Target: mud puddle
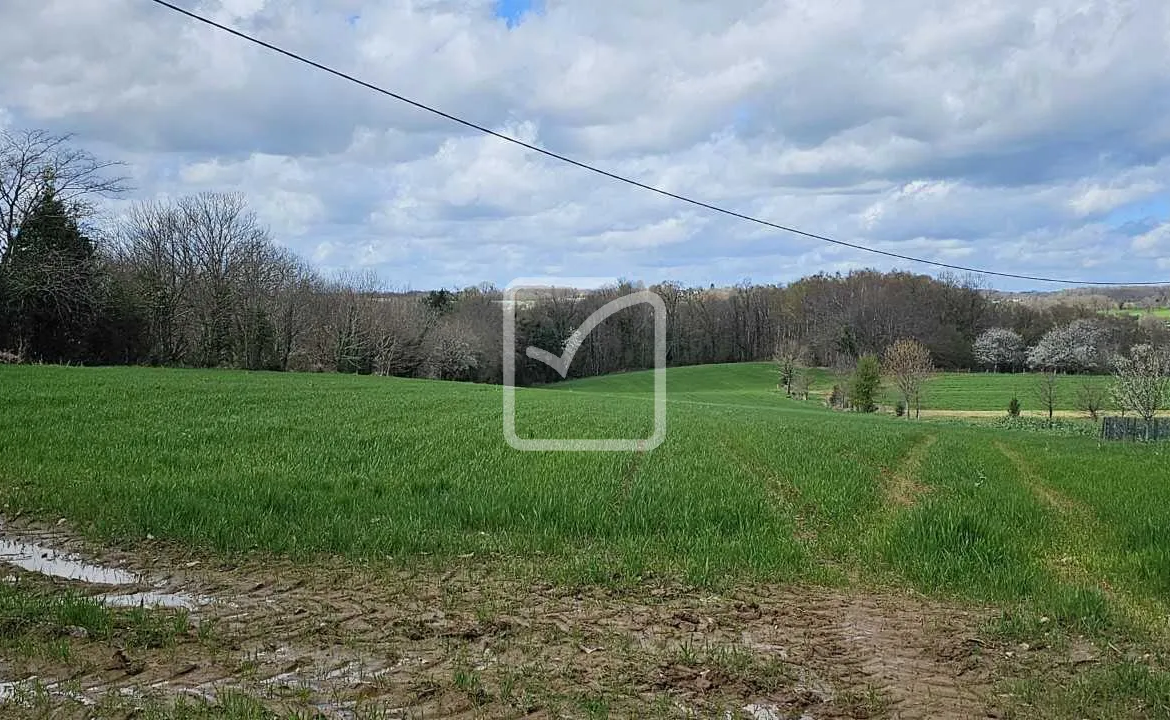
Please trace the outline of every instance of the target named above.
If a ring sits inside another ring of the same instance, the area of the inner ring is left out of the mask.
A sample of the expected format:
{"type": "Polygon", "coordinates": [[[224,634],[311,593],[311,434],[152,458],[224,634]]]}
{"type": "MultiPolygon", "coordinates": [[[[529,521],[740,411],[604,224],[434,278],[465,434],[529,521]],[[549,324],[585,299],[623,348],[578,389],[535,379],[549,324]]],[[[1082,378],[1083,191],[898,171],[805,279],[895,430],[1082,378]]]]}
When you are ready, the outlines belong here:
{"type": "Polygon", "coordinates": [[[45,546],[33,543],[0,538],[0,561],[28,571],[59,578],[100,585],[133,585],[140,581],[138,576],[128,571],[86,563],[75,556],[64,554],[45,546]]]}
{"type": "Polygon", "coordinates": [[[96,598],[99,602],[110,607],[134,608],[138,607],[195,610],[212,603],[214,599],[204,596],[182,593],[172,593],[140,592],[142,593],[102,595],[96,598]]]}
{"type": "MultiPolygon", "coordinates": [[[[76,555],[65,553],[44,544],[16,539],[0,537],[0,562],[37,574],[93,585],[129,588],[145,584],[147,579],[136,573],[121,569],[88,562],[76,555]]],[[[97,596],[93,599],[110,607],[144,607],[194,610],[211,603],[213,598],[182,592],[145,591],[129,593],[108,593],[97,596]]]]}
{"type": "Polygon", "coordinates": [[[40,693],[48,696],[70,701],[85,707],[92,707],[97,703],[83,694],[65,689],[57,682],[43,682],[40,678],[33,676],[23,681],[15,682],[0,682],[0,704],[16,700],[23,697],[40,693]]]}

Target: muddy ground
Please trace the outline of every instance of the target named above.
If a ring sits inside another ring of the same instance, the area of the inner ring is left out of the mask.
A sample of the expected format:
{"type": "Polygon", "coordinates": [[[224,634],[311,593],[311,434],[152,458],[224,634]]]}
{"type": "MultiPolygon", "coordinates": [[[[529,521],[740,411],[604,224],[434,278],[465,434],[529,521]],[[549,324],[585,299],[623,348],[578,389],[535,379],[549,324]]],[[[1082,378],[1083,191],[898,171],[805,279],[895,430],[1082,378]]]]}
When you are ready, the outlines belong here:
{"type": "MultiPolygon", "coordinates": [[[[131,551],[87,553],[96,562],[140,574],[142,581],[113,588],[40,575],[0,564],[0,578],[7,582],[69,586],[93,595],[147,591],[205,598],[190,613],[192,627],[173,646],[147,649],[71,637],[68,661],[45,653],[16,652],[0,659],[0,687],[12,682],[0,711],[5,717],[34,712],[15,689],[39,680],[55,717],[131,716],[152,698],[197,697],[213,702],[234,690],[256,698],[274,710],[308,717],[469,718],[639,717],[784,718],[972,718],[1001,716],[1006,698],[996,690],[1011,668],[1003,662],[1012,653],[979,634],[993,611],[948,605],[907,594],[844,592],[818,588],[756,586],[716,595],[650,580],[633,589],[565,588],[541,580],[538,574],[505,570],[501,563],[465,557],[458,568],[442,570],[363,566],[332,560],[305,565],[249,559],[236,564],[152,546],[131,551]]],[[[64,550],[86,551],[62,530],[10,523],[0,533],[64,550]]]]}

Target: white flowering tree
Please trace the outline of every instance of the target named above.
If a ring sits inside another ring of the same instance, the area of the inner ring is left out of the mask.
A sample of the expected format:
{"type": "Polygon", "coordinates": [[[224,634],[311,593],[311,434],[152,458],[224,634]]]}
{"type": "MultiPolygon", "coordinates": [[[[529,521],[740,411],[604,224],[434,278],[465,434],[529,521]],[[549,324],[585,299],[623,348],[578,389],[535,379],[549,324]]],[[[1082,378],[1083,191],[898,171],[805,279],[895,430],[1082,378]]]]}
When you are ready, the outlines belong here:
{"type": "Polygon", "coordinates": [[[1100,369],[1105,365],[1101,329],[1090,319],[1078,319],[1067,325],[1054,328],[1044,335],[1040,340],[1027,354],[1027,363],[1031,368],[1048,371],[1081,372],[1100,369]]]}
{"type": "Polygon", "coordinates": [[[1010,328],[995,327],[987,330],[976,339],[973,345],[973,354],[977,362],[998,372],[1002,369],[1017,367],[1024,358],[1024,342],[1022,337],[1010,328]]]}
{"type": "Polygon", "coordinates": [[[1133,412],[1144,419],[1148,430],[1158,412],[1170,407],[1170,353],[1147,344],[1133,346],[1128,357],[1120,356],[1114,360],[1114,380],[1111,391],[1114,400],[1121,409],[1133,412]]]}

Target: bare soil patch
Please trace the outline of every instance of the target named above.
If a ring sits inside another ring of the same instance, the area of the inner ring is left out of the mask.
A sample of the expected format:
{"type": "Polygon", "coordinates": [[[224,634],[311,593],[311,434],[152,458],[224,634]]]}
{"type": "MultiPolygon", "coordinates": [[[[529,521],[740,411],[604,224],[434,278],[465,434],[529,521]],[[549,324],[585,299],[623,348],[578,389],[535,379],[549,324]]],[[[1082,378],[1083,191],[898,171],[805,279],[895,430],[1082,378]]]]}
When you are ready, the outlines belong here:
{"type": "MultiPolygon", "coordinates": [[[[636,589],[568,588],[543,581],[538,574],[510,571],[502,561],[468,558],[457,567],[407,569],[324,560],[310,565],[254,560],[233,564],[153,548],[98,554],[97,560],[145,574],[153,590],[195,593],[215,600],[191,612],[196,628],[175,648],[135,651],[75,638],[70,661],[40,657],[0,658],[0,681],[68,681],[73,698],[59,696],[55,716],[94,717],[95,708],[128,717],[141,697],[193,695],[212,700],[235,688],[277,709],[316,713],[324,717],[551,717],[965,718],[994,716],[997,656],[975,633],[990,612],[936,602],[908,594],[847,592],[821,588],[750,586],[721,596],[650,579],[636,589]]],[[[81,546],[58,532],[8,526],[5,531],[73,550],[81,546]]],[[[90,591],[86,584],[13,571],[19,583],[50,583],[90,591]]]]}

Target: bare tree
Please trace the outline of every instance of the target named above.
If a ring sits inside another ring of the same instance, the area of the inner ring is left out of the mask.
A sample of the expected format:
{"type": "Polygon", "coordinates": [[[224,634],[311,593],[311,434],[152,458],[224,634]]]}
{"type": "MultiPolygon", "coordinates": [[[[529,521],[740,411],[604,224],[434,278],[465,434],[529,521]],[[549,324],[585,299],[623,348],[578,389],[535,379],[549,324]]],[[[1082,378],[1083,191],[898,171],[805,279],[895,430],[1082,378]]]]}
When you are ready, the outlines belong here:
{"type": "Polygon", "coordinates": [[[756,359],[766,354],[773,338],[771,333],[768,314],[769,310],[763,287],[751,284],[747,279],[735,285],[729,296],[729,306],[731,310],[732,335],[731,339],[734,345],[734,360],[741,361],[756,359]]]}
{"type": "Polygon", "coordinates": [[[793,397],[793,384],[803,364],[807,349],[800,343],[793,339],[785,339],[778,342],[773,356],[779,375],[780,384],[785,390],[788,397],[793,397]]]}
{"type": "Polygon", "coordinates": [[[325,304],[321,326],[322,333],[318,341],[333,370],[340,372],[366,374],[372,373],[376,347],[375,343],[374,294],[378,284],[376,276],[371,272],[341,274],[333,286],[325,304]]]}
{"type": "Polygon", "coordinates": [[[147,202],[134,205],[122,221],[111,255],[131,278],[149,331],[149,361],[162,364],[185,363],[208,365],[230,364],[252,369],[286,369],[296,341],[309,325],[311,297],[318,284],[310,267],[288,250],[273,243],[239,195],[206,193],[169,202],[147,202]]]}
{"type": "Polygon", "coordinates": [[[197,275],[194,291],[196,332],[199,340],[197,358],[198,364],[214,366],[233,362],[233,329],[237,324],[240,308],[238,293],[242,284],[267,282],[267,278],[244,276],[249,273],[262,272],[260,257],[271,242],[266,232],[240,193],[203,193],[179,199],[177,204],[197,275]]]}
{"type": "Polygon", "coordinates": [[[1114,380],[1111,390],[1116,403],[1124,410],[1131,410],[1145,420],[1147,427],[1147,436],[1156,414],[1170,405],[1170,353],[1149,345],[1138,345],[1131,348],[1129,357],[1119,356],[1114,363],[1114,380]]]}
{"type": "Polygon", "coordinates": [[[483,284],[477,287],[463,289],[457,300],[457,312],[474,330],[477,338],[476,343],[479,356],[473,379],[482,382],[502,382],[503,363],[502,346],[502,328],[503,322],[500,302],[503,294],[491,284],[483,284]]]}
{"type": "Polygon", "coordinates": [[[374,372],[379,375],[410,376],[418,374],[427,359],[427,348],[424,344],[438,320],[437,314],[427,308],[417,298],[406,296],[379,298],[375,308],[374,345],[375,349],[374,372]]]}
{"type": "Polygon", "coordinates": [[[812,381],[812,373],[806,368],[801,367],[796,369],[792,386],[792,396],[807,401],[809,397],[812,381]]]}
{"type": "Polygon", "coordinates": [[[320,287],[320,280],[311,266],[291,252],[282,248],[276,271],[278,275],[278,288],[272,313],[275,330],[275,352],[277,364],[281,370],[288,370],[291,358],[298,348],[301,338],[311,331],[312,316],[311,312],[313,297],[320,287]]]}
{"type": "Polygon", "coordinates": [[[852,377],[856,367],[856,359],[844,354],[835,354],[834,363],[830,369],[830,374],[833,384],[833,388],[828,398],[830,407],[844,409],[849,406],[851,402],[850,393],[852,377]]]}
{"type": "Polygon", "coordinates": [[[668,364],[678,362],[682,343],[682,338],[679,308],[684,292],[681,284],[676,281],[667,281],[651,288],[662,298],[666,312],[667,340],[666,355],[668,364]]]}
{"type": "Polygon", "coordinates": [[[1139,328],[1145,338],[1145,342],[1155,347],[1166,348],[1170,348],[1170,321],[1152,314],[1148,314],[1142,316],[1139,320],[1139,328]]]}
{"type": "Polygon", "coordinates": [[[94,197],[120,194],[128,189],[125,176],[111,176],[111,172],[122,163],[101,161],[89,153],[71,146],[74,136],[52,134],[42,130],[25,130],[16,132],[0,131],[0,265],[8,259],[12,243],[25,218],[50,189],[74,217],[86,217],[92,214],[94,197]]]}
{"type": "Polygon", "coordinates": [[[882,366],[885,373],[891,377],[901,393],[906,409],[906,417],[910,418],[910,407],[914,407],[916,418],[920,416],[920,396],[922,384],[935,372],[930,352],[923,344],[913,339],[900,339],[886,349],[882,366]]]}
{"type": "Polygon", "coordinates": [[[232,336],[229,340],[237,365],[250,369],[275,369],[279,368],[277,330],[274,320],[277,303],[294,265],[289,253],[264,238],[243,248],[238,261],[238,267],[232,282],[232,296],[228,308],[232,319],[232,336]]]}
{"type": "Polygon", "coordinates": [[[1049,426],[1052,422],[1055,408],[1058,401],[1058,376],[1055,370],[1042,372],[1038,375],[1033,388],[1034,394],[1042,408],[1046,409],[1049,426]]]}
{"type": "Polygon", "coordinates": [[[459,380],[466,379],[468,373],[478,365],[478,357],[475,349],[473,329],[461,322],[449,322],[438,325],[428,338],[426,362],[424,368],[425,376],[442,380],[459,380]]]}
{"type": "Polygon", "coordinates": [[[1103,408],[1108,394],[1104,386],[1090,378],[1084,378],[1078,386],[1076,395],[1077,409],[1087,413],[1093,421],[1097,420],[1100,412],[1103,408]]]}
{"type": "Polygon", "coordinates": [[[135,204],[121,223],[114,248],[115,259],[128,269],[137,286],[137,293],[145,311],[148,332],[151,339],[149,354],[152,363],[169,364],[182,361],[192,340],[188,331],[188,321],[194,312],[193,299],[196,271],[183,217],[176,206],[154,201],[135,204]]]}

